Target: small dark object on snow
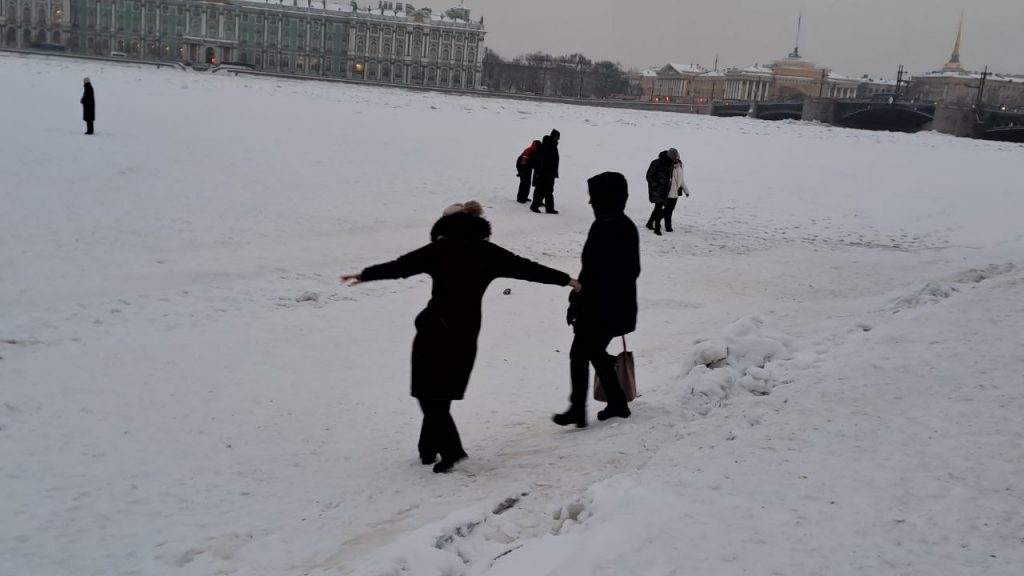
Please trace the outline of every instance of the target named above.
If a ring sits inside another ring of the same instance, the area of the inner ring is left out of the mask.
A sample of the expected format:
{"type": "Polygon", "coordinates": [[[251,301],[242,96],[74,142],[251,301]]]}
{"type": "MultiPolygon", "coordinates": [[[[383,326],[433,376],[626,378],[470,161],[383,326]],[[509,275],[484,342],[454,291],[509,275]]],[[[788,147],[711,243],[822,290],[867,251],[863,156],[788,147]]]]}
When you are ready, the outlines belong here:
{"type": "Polygon", "coordinates": [[[511,289],[509,288],[505,288],[502,292],[503,295],[510,295],[511,293],[511,289]]]}

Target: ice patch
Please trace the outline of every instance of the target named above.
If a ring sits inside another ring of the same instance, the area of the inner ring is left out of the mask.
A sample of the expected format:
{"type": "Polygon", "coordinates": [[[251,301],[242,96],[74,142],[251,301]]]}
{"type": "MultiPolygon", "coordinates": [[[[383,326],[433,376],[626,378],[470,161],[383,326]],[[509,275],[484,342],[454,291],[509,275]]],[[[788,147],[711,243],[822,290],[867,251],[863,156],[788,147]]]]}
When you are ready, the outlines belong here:
{"type": "Polygon", "coordinates": [[[933,304],[953,296],[965,288],[969,288],[986,280],[1010,273],[1016,269],[1015,265],[1010,263],[988,265],[982,268],[972,268],[953,275],[944,279],[930,281],[917,290],[894,299],[888,309],[895,314],[904,310],[916,308],[923,305],[933,304]]]}

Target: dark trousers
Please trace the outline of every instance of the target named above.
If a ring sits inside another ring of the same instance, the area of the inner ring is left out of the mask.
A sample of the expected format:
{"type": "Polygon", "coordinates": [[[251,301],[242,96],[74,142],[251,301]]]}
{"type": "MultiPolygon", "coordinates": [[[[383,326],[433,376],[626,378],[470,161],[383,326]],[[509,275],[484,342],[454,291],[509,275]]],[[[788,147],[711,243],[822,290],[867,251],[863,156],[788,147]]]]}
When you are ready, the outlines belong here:
{"type": "Polygon", "coordinates": [[[532,169],[527,167],[518,167],[518,173],[520,182],[517,194],[517,201],[524,204],[529,198],[532,176],[532,169]]]}
{"type": "Polygon", "coordinates": [[[418,448],[421,459],[432,460],[439,453],[443,460],[457,460],[465,455],[459,434],[454,421],[450,413],[451,400],[446,399],[418,398],[423,415],[423,419],[419,441],[418,448]]]}
{"type": "Polygon", "coordinates": [[[572,388],[570,400],[572,410],[585,410],[590,378],[589,367],[592,363],[605,390],[609,405],[627,405],[626,399],[613,366],[614,357],[607,353],[607,347],[613,337],[584,331],[577,331],[570,349],[570,373],[572,388]]]}
{"type": "Polygon", "coordinates": [[[664,207],[662,216],[663,216],[666,230],[671,231],[672,229],[672,215],[676,207],[678,201],[678,197],[669,197],[666,202],[664,207]]]}
{"type": "Polygon", "coordinates": [[[661,221],[664,216],[665,205],[661,203],[655,203],[652,213],[647,223],[647,228],[660,229],[660,225],[661,221]]]}
{"type": "Polygon", "coordinates": [[[93,134],[94,132],[94,128],[93,124],[94,122],[90,120],[88,120],[87,122],[86,120],[87,128],[86,134],[93,134]]]}
{"type": "Polygon", "coordinates": [[[538,208],[543,204],[546,212],[554,212],[553,188],[553,184],[546,185],[538,185],[535,187],[533,200],[531,204],[531,208],[538,208]]]}

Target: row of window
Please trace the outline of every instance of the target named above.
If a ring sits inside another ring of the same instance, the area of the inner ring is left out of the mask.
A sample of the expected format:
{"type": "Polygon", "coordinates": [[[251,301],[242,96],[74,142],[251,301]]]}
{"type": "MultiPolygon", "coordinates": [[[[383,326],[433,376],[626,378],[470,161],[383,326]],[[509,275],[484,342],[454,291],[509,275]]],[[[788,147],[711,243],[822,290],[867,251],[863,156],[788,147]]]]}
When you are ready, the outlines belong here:
{"type": "MultiPolygon", "coordinates": [[[[45,6],[39,6],[36,13],[37,16],[35,22],[37,24],[51,24],[62,25],[64,16],[62,8],[56,7],[49,12],[45,6]]],[[[32,23],[32,12],[29,6],[24,6],[20,19],[16,18],[18,12],[13,4],[8,4],[8,24],[20,24],[24,25],[32,23]]]]}
{"type": "MultiPolygon", "coordinates": [[[[22,29],[21,36],[21,41],[24,46],[28,46],[34,43],[43,43],[52,42],[60,45],[64,39],[61,31],[57,30],[50,33],[44,29],[36,30],[34,34],[30,28],[27,27],[22,29]]],[[[3,37],[3,44],[9,47],[17,47],[19,42],[18,30],[13,27],[8,27],[3,37]]]]}

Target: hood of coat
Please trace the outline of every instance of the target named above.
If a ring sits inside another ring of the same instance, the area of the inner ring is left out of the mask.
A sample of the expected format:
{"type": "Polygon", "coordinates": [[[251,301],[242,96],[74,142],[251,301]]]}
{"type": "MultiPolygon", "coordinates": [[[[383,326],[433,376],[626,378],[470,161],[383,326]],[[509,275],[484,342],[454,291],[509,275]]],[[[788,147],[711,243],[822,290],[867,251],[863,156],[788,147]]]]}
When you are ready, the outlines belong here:
{"type": "Polygon", "coordinates": [[[626,179],[621,173],[613,172],[605,172],[592,177],[587,181],[591,204],[596,217],[609,216],[623,213],[628,199],[628,185],[626,179]]]}
{"type": "Polygon", "coordinates": [[[485,218],[464,212],[458,212],[441,217],[433,226],[430,233],[431,241],[436,241],[442,238],[463,241],[469,241],[488,240],[491,234],[491,225],[485,218]]]}

